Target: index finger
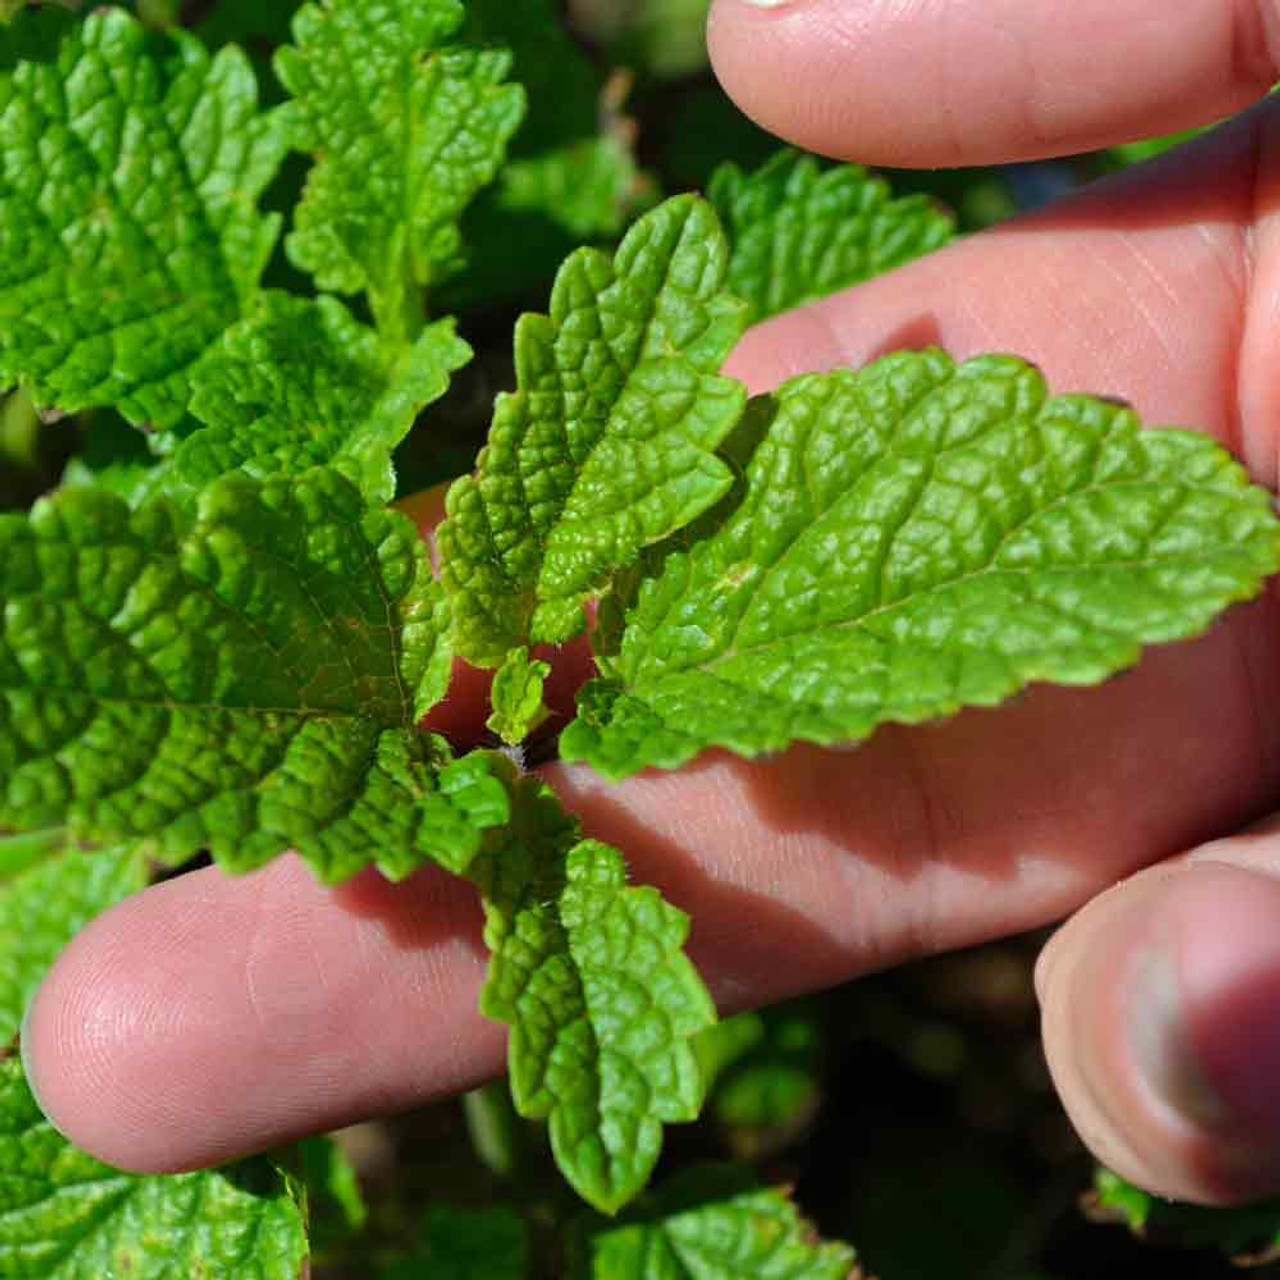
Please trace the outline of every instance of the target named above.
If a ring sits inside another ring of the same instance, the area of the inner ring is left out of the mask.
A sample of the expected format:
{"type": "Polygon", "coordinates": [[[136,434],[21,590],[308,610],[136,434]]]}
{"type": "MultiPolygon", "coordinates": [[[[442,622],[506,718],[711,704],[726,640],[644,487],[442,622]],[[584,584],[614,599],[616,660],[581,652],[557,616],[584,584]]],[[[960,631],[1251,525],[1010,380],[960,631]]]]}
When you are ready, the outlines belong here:
{"type": "Polygon", "coordinates": [[[1231,114],[1269,91],[1280,64],[1280,0],[1075,0],[1067,5],[1058,0],[716,0],[707,32],[713,63],[727,91],[749,115],[771,131],[813,151],[874,164],[906,166],[961,166],[1069,154],[1204,124],[1231,114]]]}

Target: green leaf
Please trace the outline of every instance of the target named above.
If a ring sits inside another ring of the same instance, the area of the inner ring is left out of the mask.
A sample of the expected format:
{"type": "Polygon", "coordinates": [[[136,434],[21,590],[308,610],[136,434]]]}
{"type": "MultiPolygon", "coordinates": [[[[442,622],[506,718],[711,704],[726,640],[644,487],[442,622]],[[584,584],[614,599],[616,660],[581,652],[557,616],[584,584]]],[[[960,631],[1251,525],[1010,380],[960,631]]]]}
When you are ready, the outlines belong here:
{"type": "Polygon", "coordinates": [[[293,146],[317,156],[287,247],[294,264],[314,274],[321,288],[346,293],[366,290],[381,333],[392,344],[414,337],[419,306],[415,288],[434,284],[456,269],[462,257],[457,220],[476,192],[494,178],[504,158],[506,143],[524,115],[524,95],[519,86],[503,83],[511,61],[506,52],[445,45],[465,16],[459,0],[326,0],[300,8],[293,22],[294,43],[276,55],[277,74],[294,97],[290,117],[293,146]]]}
{"type": "Polygon", "coordinates": [[[265,1157],[247,1161],[220,1170],[165,1177],[135,1177],[114,1170],[68,1144],[41,1115],[16,1059],[0,1060],[0,1276],[37,1280],[95,1280],[127,1276],[132,1280],[298,1280],[306,1261],[305,1204],[296,1185],[265,1157]]]}
{"type": "Polygon", "coordinates": [[[588,138],[539,156],[511,162],[503,172],[500,186],[493,197],[498,209],[510,214],[543,214],[579,242],[618,235],[637,203],[644,199],[648,187],[625,140],[611,133],[588,138]]]}
{"type": "Polygon", "coordinates": [[[1094,1191],[1085,1204],[1086,1212],[1094,1221],[1124,1224],[1135,1235],[1156,1244],[1198,1248],[1213,1248],[1253,1265],[1280,1261],[1280,1200],[1273,1199],[1241,1207],[1217,1208],[1180,1203],[1155,1197],[1100,1166],[1095,1171],[1094,1191]]]}
{"type": "Polygon", "coordinates": [[[561,752],[618,779],[649,765],[674,768],[712,744],[750,755],[784,748],[791,741],[856,742],[885,722],[913,723],[950,714],[964,705],[992,706],[1036,680],[1088,685],[1136,662],[1142,645],[1194,636],[1230,603],[1252,597],[1280,562],[1280,528],[1268,497],[1221,448],[1202,435],[1176,430],[1143,430],[1128,408],[1082,396],[1048,398],[1039,373],[1011,356],[985,356],[958,366],[941,351],[892,354],[863,371],[797,377],[760,408],[772,418],[746,469],[739,499],[655,569],[635,595],[616,654],[601,659],[607,678],[590,683],[579,698],[580,715],[561,738],[561,752]]]}
{"type": "Polygon", "coordinates": [[[63,851],[67,843],[65,829],[56,826],[17,834],[0,834],[0,887],[6,882],[63,851]]]}
{"type": "Polygon", "coordinates": [[[289,847],[302,852],[326,881],[345,878],[372,861],[398,879],[429,857],[463,866],[479,845],[481,828],[504,820],[506,788],[486,755],[451,763],[443,740],[415,732],[422,714],[442,696],[449,669],[446,608],[411,522],[391,512],[369,513],[355,488],[334,472],[318,469],[293,479],[259,480],[234,472],[205,489],[190,516],[161,499],[132,512],[119,498],[92,490],[67,490],[37,505],[30,517],[0,517],[0,830],[66,825],[73,837],[105,843],[142,838],[150,850],[172,861],[207,847],[228,870],[249,870],[289,847]]]}
{"type": "Polygon", "coordinates": [[[698,1035],[693,1043],[707,1087],[712,1088],[723,1073],[748,1054],[766,1038],[766,1028],[762,1016],[756,1011],[745,1011],[718,1022],[698,1035]]]}
{"type": "Polygon", "coordinates": [[[444,296],[452,307],[538,297],[549,285],[559,264],[581,243],[616,238],[641,209],[653,203],[653,182],[636,166],[634,125],[620,114],[624,77],[607,78],[569,33],[555,0],[468,0],[466,38],[493,42],[510,49],[514,59],[513,76],[524,85],[529,101],[528,115],[511,144],[511,158],[493,186],[482,192],[463,222],[463,235],[470,249],[468,270],[446,288],[444,296]]]}
{"type": "Polygon", "coordinates": [[[557,0],[466,0],[466,25],[462,34],[468,42],[484,42],[508,50],[513,61],[512,75],[525,87],[528,112],[511,144],[512,156],[524,158],[548,154],[596,133],[599,98],[604,86],[604,75],[567,31],[557,0]]]}
{"type": "Polygon", "coordinates": [[[745,393],[740,385],[715,373],[745,326],[743,306],[722,290],[728,249],[712,208],[693,196],[673,198],[636,223],[612,260],[594,249],[578,250],[561,268],[553,291],[550,316],[522,316],[516,332],[517,392],[500,397],[477,474],[455,482],[447,498],[448,519],[439,532],[444,578],[454,604],[458,651],[479,666],[496,666],[519,644],[564,641],[584,626],[582,604],[648,546],[695,519],[729,490],[733,472],[714,452],[742,415],[745,393]]]}
{"type": "Polygon", "coordinates": [[[132,846],[108,851],[72,852],[39,864],[0,887],[0,1044],[9,1043],[17,1035],[27,1004],[55,957],[84,924],[123,898],[144,888],[148,880],[145,859],[132,846]]]}
{"type": "Polygon", "coordinates": [[[373,331],[355,321],[342,303],[330,296],[308,301],[275,291],[263,294],[253,314],[227,333],[221,347],[199,372],[191,410],[207,426],[184,442],[175,459],[180,475],[197,487],[237,467],[253,475],[293,474],[325,463],[346,476],[375,504],[389,502],[396,491],[391,456],[411,428],[419,412],[446,392],[451,374],[470,360],[471,348],[456,336],[451,318],[426,327],[413,345],[387,355],[373,331]]]}
{"type": "Polygon", "coordinates": [[[637,1223],[601,1230],[590,1240],[590,1280],[734,1280],[749,1276],[756,1280],[846,1280],[854,1274],[855,1251],[843,1242],[820,1242],[811,1226],[800,1216],[785,1189],[759,1189],[749,1184],[747,1175],[729,1166],[688,1170],[658,1201],[658,1207],[637,1223]]]}
{"type": "Polygon", "coordinates": [[[618,127],[506,165],[497,184],[481,195],[464,223],[464,235],[473,249],[467,272],[446,287],[444,298],[460,309],[511,299],[536,298],[547,290],[565,257],[584,242],[615,239],[636,214],[653,204],[657,184],[639,168],[624,129],[618,127]]]}
{"type": "Polygon", "coordinates": [[[487,727],[509,744],[519,744],[544,721],[549,713],[543,701],[544,683],[551,670],[550,663],[530,659],[528,647],[520,646],[510,652],[494,678],[491,694],[492,713],[486,723],[487,727]]]}
{"type": "Polygon", "coordinates": [[[331,1135],[308,1137],[298,1144],[296,1149],[308,1195],[308,1226],[314,1252],[321,1253],[343,1245],[364,1228],[369,1214],[355,1170],[342,1147],[331,1135]]]}
{"type": "Polygon", "coordinates": [[[621,5],[615,0],[571,0],[575,12],[593,37],[606,43],[613,60],[661,77],[688,76],[703,69],[707,61],[705,33],[710,0],[633,0],[621,5]]]}
{"type": "Polygon", "coordinates": [[[814,1015],[793,1003],[765,1009],[757,1018],[759,1034],[722,1068],[709,1108],[727,1133],[733,1151],[744,1158],[755,1158],[791,1143],[816,1110],[820,1095],[818,1067],[819,1024],[814,1015]]]}
{"type": "Polygon", "coordinates": [[[7,23],[11,22],[26,9],[41,3],[50,3],[69,11],[74,11],[80,8],[80,0],[0,0],[0,22],[7,23]]]}
{"type": "Polygon", "coordinates": [[[954,220],[924,194],[891,199],[888,183],[855,165],[823,167],[816,158],[787,148],[749,176],[732,163],[719,167],[709,183],[708,196],[722,217],[733,246],[727,287],[750,304],[754,322],[885,272],[946,243],[954,234],[954,220]]]}
{"type": "Polygon", "coordinates": [[[493,836],[470,870],[485,899],[485,938],[493,958],[480,1002],[483,1013],[512,1026],[509,1061],[513,1098],[522,1116],[548,1119],[555,1161],[574,1188],[601,1212],[613,1213],[643,1187],[660,1153],[663,1123],[695,1119],[703,1096],[702,1076],[689,1038],[715,1020],[714,1005],[683,951],[689,920],[649,887],[628,888],[621,854],[604,844],[579,838],[576,824],[545,786],[528,777],[518,784],[511,827],[493,836]]]}
{"type": "Polygon", "coordinates": [[[469,1210],[436,1203],[428,1210],[423,1239],[423,1255],[401,1261],[382,1272],[382,1280],[524,1280],[528,1273],[528,1245],[526,1224],[512,1206],[497,1203],[489,1208],[469,1210]]]}
{"type": "Polygon", "coordinates": [[[193,372],[252,297],[278,234],[279,218],[258,213],[254,202],[275,173],[284,149],[277,116],[259,114],[254,77],[242,52],[227,47],[212,59],[198,41],[186,35],[159,36],[118,10],[102,9],[66,29],[52,57],[20,63],[0,75],[0,232],[6,244],[0,259],[0,379],[28,381],[38,402],[68,411],[113,405],[133,422],[171,428],[185,413],[193,372]]]}

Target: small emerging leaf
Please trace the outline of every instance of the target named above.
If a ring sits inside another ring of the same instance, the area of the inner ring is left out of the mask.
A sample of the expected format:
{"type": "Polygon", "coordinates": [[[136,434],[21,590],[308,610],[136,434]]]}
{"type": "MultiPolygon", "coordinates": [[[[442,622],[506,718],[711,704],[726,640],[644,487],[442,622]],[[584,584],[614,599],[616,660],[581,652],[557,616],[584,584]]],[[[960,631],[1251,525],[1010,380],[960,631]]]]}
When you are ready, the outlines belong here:
{"type": "Polygon", "coordinates": [[[708,185],[708,195],[723,219],[733,247],[727,287],[750,303],[753,322],[883,273],[948,242],[954,234],[954,220],[923,194],[891,199],[888,183],[855,165],[823,167],[815,157],[787,149],[749,176],[732,163],[719,167],[708,185]]]}
{"type": "Polygon", "coordinates": [[[744,307],[722,290],[728,249],[711,206],[689,195],[670,200],[634,224],[612,261],[594,249],[579,250],[562,266],[553,291],[550,316],[525,315],[516,329],[517,392],[500,397],[477,475],[458,480],[448,494],[448,519],[439,532],[444,576],[455,610],[456,641],[461,655],[482,666],[499,666],[510,649],[528,643],[563,641],[583,629],[583,602],[644,549],[689,523],[728,492],[733,472],[714,452],[743,413],[745,391],[716,372],[745,326],[744,307]]]}
{"type": "Polygon", "coordinates": [[[716,1018],[712,1001],[683,951],[689,920],[648,887],[628,888],[622,857],[608,845],[579,839],[576,825],[545,786],[528,777],[517,784],[511,827],[494,836],[469,873],[483,892],[491,967],[481,998],[481,1012],[512,1026],[508,1063],[516,1108],[528,1118],[547,1118],[556,1162],[575,1189],[601,1212],[612,1213],[640,1191],[659,1157],[664,1123],[695,1119],[703,1096],[702,1076],[690,1039],[716,1018]]]}
{"type": "Polygon", "coordinates": [[[1136,662],[1142,645],[1194,636],[1231,603],[1252,597],[1280,562],[1280,527],[1268,497],[1212,439],[1179,429],[1143,430],[1131,410],[1084,396],[1047,397],[1040,374],[1014,357],[988,356],[957,365],[941,351],[891,355],[862,371],[805,376],[787,383],[764,408],[772,418],[747,467],[740,499],[667,556],[635,593],[615,655],[601,659],[607,674],[580,694],[580,715],[561,738],[562,756],[586,760],[614,779],[648,766],[677,767],[711,744],[752,756],[800,740],[830,743],[861,740],[883,722],[918,723],[970,705],[993,706],[1033,681],[1088,685],[1136,662]]]}
{"type": "MultiPolygon", "coordinates": [[[[276,171],[285,147],[277,114],[259,114],[255,79],[244,53],[230,46],[212,57],[188,34],[155,35],[120,10],[102,9],[66,29],[50,58],[24,61],[0,75],[0,228],[6,247],[0,258],[0,378],[28,382],[38,402],[68,411],[114,405],[132,422],[171,428],[186,410],[193,372],[249,302],[278,235],[279,217],[258,213],[254,204],[276,171]]],[[[58,17],[41,11],[31,22],[58,17]]]]}
{"type": "Polygon", "coordinates": [[[191,412],[207,426],[183,443],[175,458],[179,473],[196,487],[239,467],[252,475],[295,474],[316,465],[330,465],[345,475],[374,503],[390,502],[395,488],[391,457],[421,410],[446,392],[451,374],[470,360],[471,350],[455,333],[451,318],[426,327],[413,344],[388,356],[373,331],[355,321],[342,303],[329,296],[310,301],[275,291],[262,295],[251,316],[232,329],[198,374],[191,412]]]}
{"type": "Polygon", "coordinates": [[[521,646],[510,652],[494,678],[491,695],[493,710],[486,726],[510,745],[518,745],[544,721],[549,713],[543,701],[543,687],[552,667],[546,661],[531,660],[527,647],[521,646]]]}
{"type": "Polygon", "coordinates": [[[307,1259],[306,1208],[296,1184],[266,1158],[252,1159],[218,1170],[174,1176],[135,1177],[113,1169],[71,1146],[41,1115],[16,1058],[0,1059],[0,1276],[40,1280],[95,1280],[127,1276],[132,1280],[172,1280],[203,1276],[243,1280],[297,1280],[307,1259]]]}

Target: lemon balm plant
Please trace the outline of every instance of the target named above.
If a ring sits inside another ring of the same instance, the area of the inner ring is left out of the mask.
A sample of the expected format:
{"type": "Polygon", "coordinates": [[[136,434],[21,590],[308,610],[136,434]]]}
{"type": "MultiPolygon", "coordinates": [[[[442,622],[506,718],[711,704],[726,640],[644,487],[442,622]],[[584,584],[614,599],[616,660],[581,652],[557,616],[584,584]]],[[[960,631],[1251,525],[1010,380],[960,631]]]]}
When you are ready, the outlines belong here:
{"type": "MultiPolygon", "coordinates": [[[[422,729],[459,660],[495,671],[492,729],[516,747],[543,721],[546,664],[531,653],[590,633],[595,667],[558,749],[612,779],[684,765],[713,745],[753,757],[799,741],[834,745],[1008,698],[1034,680],[1090,685],[1135,662],[1143,645],[1193,636],[1280,566],[1280,530],[1268,498],[1217,445],[1191,432],[1147,428],[1112,401],[1048,394],[1037,371],[1010,354],[956,362],[939,350],[891,354],[865,369],[803,376],[757,398],[719,370],[749,323],[937,248],[953,234],[949,219],[921,197],[893,199],[880,179],[786,152],[752,172],[722,167],[706,191],[658,200],[616,122],[600,124],[601,81],[540,0],[320,0],[299,9],[273,63],[282,102],[268,107],[248,56],[116,10],[25,9],[2,34],[0,89],[0,375],[22,404],[60,414],[118,414],[146,439],[146,456],[94,469],[80,465],[28,511],[0,517],[0,1120],[0,1275],[298,1276],[308,1256],[306,1196],[332,1183],[327,1147],[176,1178],[128,1178],[75,1151],[41,1118],[13,1048],[25,1000],[80,923],[197,853],[241,874],[295,849],[327,884],[372,867],[396,881],[431,862],[476,886],[491,960],[481,1010],[510,1027],[510,1092],[520,1115],[545,1121],[557,1165],[576,1192],[602,1215],[618,1214],[649,1182],[667,1124],[696,1118],[704,1098],[714,1005],[685,951],[688,915],[627,875],[625,852],[590,838],[516,752],[470,747],[422,729]],[[397,511],[393,456],[412,428],[447,443],[448,417],[433,409],[473,354],[439,300],[458,296],[522,218],[592,244],[563,259],[546,310],[516,324],[514,388],[498,396],[484,449],[449,493],[437,576],[413,525],[397,511]],[[293,207],[273,213],[290,153],[310,166],[293,207]]],[[[853,1262],[845,1246],[816,1244],[779,1193],[721,1185],[708,1199],[597,1237],[584,1266],[601,1277],[668,1255],[672,1274],[732,1275],[781,1257],[792,1276],[844,1276],[853,1262]]]]}

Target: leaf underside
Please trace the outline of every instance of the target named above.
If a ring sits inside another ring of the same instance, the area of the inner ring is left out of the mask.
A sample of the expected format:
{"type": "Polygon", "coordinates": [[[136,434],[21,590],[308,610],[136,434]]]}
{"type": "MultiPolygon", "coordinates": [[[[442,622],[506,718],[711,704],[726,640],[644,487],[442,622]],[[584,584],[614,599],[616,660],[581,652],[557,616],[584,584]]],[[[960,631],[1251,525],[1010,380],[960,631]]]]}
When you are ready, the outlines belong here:
{"type": "MultiPolygon", "coordinates": [[[[6,248],[0,259],[0,379],[28,381],[38,402],[69,411],[112,405],[133,422],[170,428],[187,407],[192,373],[249,301],[278,234],[280,218],[257,212],[255,202],[274,174],[285,149],[278,114],[259,114],[255,79],[246,56],[230,46],[211,58],[199,41],[181,33],[158,36],[121,11],[104,9],[67,28],[52,56],[20,62],[0,76],[0,224],[6,248]]],[[[59,22],[63,17],[51,11],[22,16],[19,22],[59,22]]]]}
{"type": "Polygon", "coordinates": [[[320,468],[295,479],[258,480],[236,472],[203,489],[194,516],[156,500],[133,512],[117,498],[90,490],[65,490],[24,516],[0,517],[0,596],[6,603],[0,639],[0,830],[65,825],[75,838],[106,843],[138,838],[169,861],[207,847],[229,870],[249,870],[288,848],[299,850],[326,880],[343,879],[371,861],[397,879],[430,857],[461,866],[478,849],[481,829],[506,819],[506,791],[483,755],[451,763],[443,741],[414,731],[424,711],[442,695],[448,672],[447,610],[425,564],[416,531],[403,516],[368,512],[357,491],[340,476],[320,468]]]}
{"type": "Polygon", "coordinates": [[[196,1276],[233,1276],[240,1280],[297,1280],[307,1259],[306,1212],[296,1186],[264,1157],[217,1170],[176,1176],[136,1177],[114,1170],[68,1144],[41,1115],[16,1058],[0,1059],[0,1276],[42,1280],[91,1280],[119,1276],[137,1280],[188,1280],[196,1276]]]}
{"type": "Polygon", "coordinates": [[[612,260],[594,249],[578,250],[562,266],[553,289],[550,316],[524,315],[516,331],[517,392],[500,397],[476,476],[459,479],[448,494],[448,519],[440,531],[444,578],[455,609],[455,638],[461,655],[482,666],[499,666],[508,651],[524,643],[562,642],[583,628],[582,603],[642,551],[690,522],[728,492],[733,472],[714,452],[742,414],[745,392],[717,371],[745,325],[742,305],[722,291],[728,249],[713,211],[694,197],[676,197],[636,222],[612,260]]]}
{"type": "Polygon", "coordinates": [[[1048,397],[1039,373],[1014,357],[985,356],[957,366],[944,352],[891,355],[864,370],[798,377],[753,409],[764,423],[737,499],[650,571],[630,600],[614,651],[600,656],[604,674],[580,693],[580,715],[562,736],[561,753],[619,779],[651,764],[672,769],[714,744],[751,756],[803,740],[822,743],[860,740],[884,722],[914,723],[1005,699],[1034,680],[1089,685],[1136,661],[1142,645],[1194,636],[1230,603],[1252,597],[1280,561],[1280,536],[1268,497],[1219,446],[1201,435],[1172,429],[1143,430],[1128,408],[1082,396],[1048,397]]]}
{"type": "Polygon", "coordinates": [[[660,1153],[663,1123],[694,1120],[701,1104],[704,1083],[690,1038],[715,1021],[714,1005],[683,951],[689,920],[649,887],[628,887],[622,856],[605,844],[579,839],[576,825],[546,787],[529,777],[518,784],[511,827],[493,837],[470,871],[485,899],[486,941],[493,958],[481,1001],[482,1013],[512,1026],[509,1059],[512,1095],[522,1116],[547,1119],[556,1163],[577,1192],[602,1212],[613,1213],[643,1187],[660,1153]]]}

